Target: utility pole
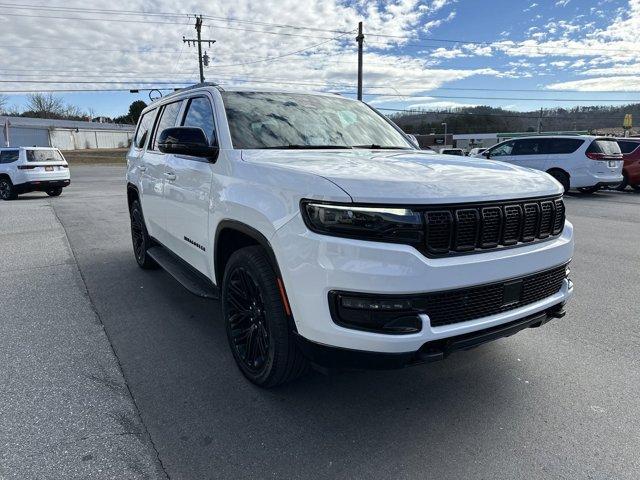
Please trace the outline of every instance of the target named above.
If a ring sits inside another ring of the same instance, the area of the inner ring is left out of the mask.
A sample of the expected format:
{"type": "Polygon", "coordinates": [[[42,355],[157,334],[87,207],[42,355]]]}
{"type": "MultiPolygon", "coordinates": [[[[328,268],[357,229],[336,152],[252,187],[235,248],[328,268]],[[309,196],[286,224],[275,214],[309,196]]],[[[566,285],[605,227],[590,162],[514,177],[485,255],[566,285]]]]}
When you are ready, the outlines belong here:
{"type": "Polygon", "coordinates": [[[358,27],[358,34],[356,38],[358,45],[358,70],[357,99],[362,102],[363,72],[363,43],[364,39],[363,28],[363,22],[359,22],[358,27]]]}
{"type": "Polygon", "coordinates": [[[198,58],[200,79],[200,83],[204,83],[205,79],[204,74],[204,66],[208,66],[209,58],[206,52],[203,57],[202,50],[202,43],[206,43],[210,46],[214,44],[217,40],[202,40],[201,35],[201,30],[203,22],[202,15],[197,15],[196,18],[195,28],[197,33],[197,39],[188,39],[183,36],[183,42],[188,44],[188,46],[196,45],[198,50],[198,58]]]}
{"type": "Polygon", "coordinates": [[[543,109],[541,106],[540,111],[540,116],[539,114],[538,122],[537,133],[540,134],[542,130],[542,123],[543,109]]]}

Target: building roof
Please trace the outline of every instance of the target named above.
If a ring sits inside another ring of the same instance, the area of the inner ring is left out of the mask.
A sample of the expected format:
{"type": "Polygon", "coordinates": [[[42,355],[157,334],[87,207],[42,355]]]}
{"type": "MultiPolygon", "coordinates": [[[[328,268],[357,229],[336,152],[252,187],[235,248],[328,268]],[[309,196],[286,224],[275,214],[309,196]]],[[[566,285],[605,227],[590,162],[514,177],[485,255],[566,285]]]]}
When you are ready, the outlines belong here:
{"type": "Polygon", "coordinates": [[[43,128],[56,128],[71,129],[88,130],[131,131],[135,129],[134,125],[110,123],[103,123],[84,121],[48,119],[10,116],[0,116],[0,128],[4,126],[6,121],[9,121],[10,126],[20,127],[43,128]]]}

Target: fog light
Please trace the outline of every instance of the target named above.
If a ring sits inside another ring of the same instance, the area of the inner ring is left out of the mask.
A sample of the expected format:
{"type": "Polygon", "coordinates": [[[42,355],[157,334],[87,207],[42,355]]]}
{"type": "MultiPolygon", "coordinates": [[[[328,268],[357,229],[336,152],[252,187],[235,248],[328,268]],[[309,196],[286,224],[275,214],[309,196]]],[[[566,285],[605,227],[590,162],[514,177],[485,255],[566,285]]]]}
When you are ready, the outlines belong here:
{"type": "Polygon", "coordinates": [[[347,293],[329,292],[329,299],[330,309],[333,321],[340,326],[347,328],[387,334],[407,334],[419,332],[422,328],[422,321],[418,312],[410,298],[379,297],[357,296],[352,296],[347,293]]]}
{"type": "Polygon", "coordinates": [[[380,300],[351,297],[343,297],[341,299],[342,306],[346,308],[365,310],[379,310],[383,311],[406,310],[411,310],[412,305],[410,300],[380,300]]]}

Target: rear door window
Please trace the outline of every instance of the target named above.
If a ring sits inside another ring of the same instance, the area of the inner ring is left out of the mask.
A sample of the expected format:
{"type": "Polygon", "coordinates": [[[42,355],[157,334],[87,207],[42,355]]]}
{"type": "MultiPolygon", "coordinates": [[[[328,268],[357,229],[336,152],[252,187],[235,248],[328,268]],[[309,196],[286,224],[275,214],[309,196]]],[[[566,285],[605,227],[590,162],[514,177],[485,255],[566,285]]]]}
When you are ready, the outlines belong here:
{"type": "Polygon", "coordinates": [[[159,137],[160,133],[164,130],[175,126],[178,116],[181,107],[182,101],[178,101],[176,102],[170,103],[164,106],[160,115],[161,115],[156,127],[152,148],[152,150],[157,150],[157,140],[159,137]]]}
{"type": "Polygon", "coordinates": [[[547,152],[550,154],[570,154],[575,152],[585,141],[580,139],[556,138],[547,139],[547,152]]]}
{"type": "Polygon", "coordinates": [[[15,162],[19,159],[19,150],[6,150],[0,152],[0,164],[7,164],[15,162]]]}
{"type": "Polygon", "coordinates": [[[512,155],[539,155],[544,153],[544,145],[545,139],[523,139],[519,140],[516,140],[513,149],[512,155]]]}
{"type": "Polygon", "coordinates": [[[197,97],[189,100],[182,126],[202,128],[210,144],[214,143],[216,138],[215,131],[213,113],[210,101],[205,97],[197,97]]]}
{"type": "Polygon", "coordinates": [[[624,154],[628,154],[633,152],[634,151],[640,146],[640,142],[626,141],[617,141],[618,144],[622,153],[624,154]]]}
{"type": "Polygon", "coordinates": [[[156,111],[155,109],[144,114],[141,118],[139,122],[138,128],[135,135],[134,142],[135,147],[140,149],[145,147],[151,130],[153,126],[153,121],[155,117],[156,111]]]}

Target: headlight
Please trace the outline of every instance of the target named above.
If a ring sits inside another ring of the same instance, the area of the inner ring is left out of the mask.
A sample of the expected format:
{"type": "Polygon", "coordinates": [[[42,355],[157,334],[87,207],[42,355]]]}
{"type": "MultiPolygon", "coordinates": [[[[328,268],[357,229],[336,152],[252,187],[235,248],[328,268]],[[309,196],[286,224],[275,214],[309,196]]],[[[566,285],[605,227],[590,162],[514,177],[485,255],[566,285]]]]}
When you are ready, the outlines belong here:
{"type": "Polygon", "coordinates": [[[424,234],[422,215],[409,209],[403,208],[384,208],[343,205],[338,205],[310,202],[303,202],[301,205],[303,217],[308,228],[317,233],[369,240],[398,243],[418,244],[422,242],[424,234]]]}

